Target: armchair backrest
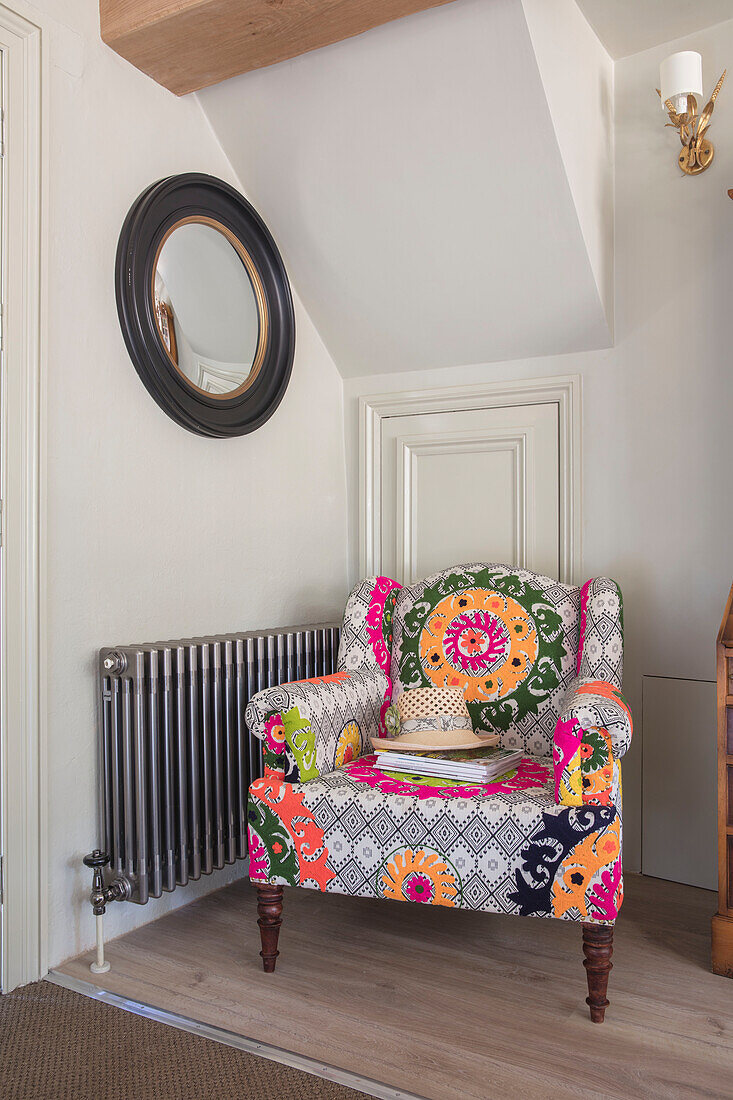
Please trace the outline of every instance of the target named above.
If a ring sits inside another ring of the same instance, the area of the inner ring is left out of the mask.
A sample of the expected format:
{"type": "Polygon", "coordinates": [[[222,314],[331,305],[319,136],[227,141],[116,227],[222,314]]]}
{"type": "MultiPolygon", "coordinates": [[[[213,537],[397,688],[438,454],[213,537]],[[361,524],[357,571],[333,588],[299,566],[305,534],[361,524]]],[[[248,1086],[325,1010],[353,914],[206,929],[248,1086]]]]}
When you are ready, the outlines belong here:
{"type": "Polygon", "coordinates": [[[474,563],[445,570],[405,588],[384,576],[361,580],[351,592],[345,610],[337,666],[339,671],[362,672],[379,669],[390,678],[379,719],[391,699],[408,688],[424,686],[462,686],[475,727],[499,731],[504,746],[522,748],[533,755],[546,756],[552,754],[553,736],[565,692],[577,676],[605,681],[620,689],[622,682],[623,648],[623,614],[621,594],[617,582],[604,577],[591,579],[581,588],[567,585],[530,571],[496,563],[474,563]]]}
{"type": "Polygon", "coordinates": [[[499,564],[475,563],[444,570],[399,591],[394,614],[391,677],[395,699],[406,689],[424,686],[462,686],[475,727],[500,732],[502,744],[542,756],[550,755],[562,697],[579,672],[620,685],[622,653],[620,592],[616,583],[603,578],[590,581],[582,590],[523,569],[499,564]],[[582,601],[584,644],[579,652],[582,601]]]}

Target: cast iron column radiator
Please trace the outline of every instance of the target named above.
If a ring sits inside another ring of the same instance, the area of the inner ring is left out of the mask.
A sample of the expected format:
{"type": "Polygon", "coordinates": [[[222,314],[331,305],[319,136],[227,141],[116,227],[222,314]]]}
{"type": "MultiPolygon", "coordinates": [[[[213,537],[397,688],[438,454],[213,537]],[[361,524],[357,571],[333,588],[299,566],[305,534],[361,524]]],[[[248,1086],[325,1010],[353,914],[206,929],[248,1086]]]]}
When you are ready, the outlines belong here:
{"type": "MultiPolygon", "coordinates": [[[[101,649],[99,657],[99,698],[101,819],[105,850],[96,849],[83,860],[94,872],[91,901],[101,935],[100,919],[109,901],[128,900],[140,904],[247,856],[247,793],[250,782],[262,775],[260,743],[249,736],[244,719],[246,703],[258,690],[285,682],[330,674],[336,670],[340,625],[322,625],[101,649]],[[104,868],[111,862],[112,881],[105,885],[104,868]]],[[[101,953],[97,965],[106,967],[101,953]]]]}

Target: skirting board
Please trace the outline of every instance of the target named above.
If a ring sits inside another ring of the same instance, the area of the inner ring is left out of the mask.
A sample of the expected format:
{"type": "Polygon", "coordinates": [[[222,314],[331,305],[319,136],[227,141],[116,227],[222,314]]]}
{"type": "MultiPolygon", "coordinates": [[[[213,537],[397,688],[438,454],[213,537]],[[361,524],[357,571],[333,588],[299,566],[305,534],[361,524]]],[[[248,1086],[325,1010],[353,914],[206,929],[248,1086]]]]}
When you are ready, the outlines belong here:
{"type": "Polygon", "coordinates": [[[51,969],[46,978],[49,982],[126,1011],[223,1044],[345,1086],[381,1100],[424,1100],[417,1095],[400,1090],[362,1076],[286,1050],[248,1038],[227,1030],[196,1021],[187,1017],[115,994],[90,983],[51,969]]]}

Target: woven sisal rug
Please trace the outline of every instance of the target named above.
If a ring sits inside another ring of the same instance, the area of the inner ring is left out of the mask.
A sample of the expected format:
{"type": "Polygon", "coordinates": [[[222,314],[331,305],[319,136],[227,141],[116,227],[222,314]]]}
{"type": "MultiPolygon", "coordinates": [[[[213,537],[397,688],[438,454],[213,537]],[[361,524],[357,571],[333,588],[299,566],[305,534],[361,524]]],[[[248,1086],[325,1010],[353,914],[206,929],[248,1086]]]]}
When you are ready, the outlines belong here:
{"type": "Polygon", "coordinates": [[[21,988],[0,998],[0,1097],[4,1100],[218,1100],[363,1100],[363,1094],[311,1075],[135,1015],[44,981],[21,988]]]}

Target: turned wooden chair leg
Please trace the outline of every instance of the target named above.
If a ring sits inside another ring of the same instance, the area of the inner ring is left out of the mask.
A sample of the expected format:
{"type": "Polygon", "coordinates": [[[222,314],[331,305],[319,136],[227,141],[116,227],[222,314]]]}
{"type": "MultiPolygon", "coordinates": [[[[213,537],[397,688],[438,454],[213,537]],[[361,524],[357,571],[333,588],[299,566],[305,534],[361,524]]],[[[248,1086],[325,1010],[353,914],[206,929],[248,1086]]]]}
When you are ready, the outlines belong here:
{"type": "Polygon", "coordinates": [[[260,928],[262,950],[260,954],[263,961],[263,968],[266,973],[274,972],[278,955],[278,941],[279,933],[282,922],[283,898],[283,885],[257,885],[258,905],[258,924],[260,928]]]}
{"type": "Polygon", "coordinates": [[[590,1016],[593,1023],[604,1023],[605,1010],[609,1003],[606,995],[610,971],[612,967],[613,939],[614,925],[596,925],[584,923],[582,927],[583,936],[584,966],[586,970],[589,995],[585,1001],[590,1007],[590,1016]]]}

